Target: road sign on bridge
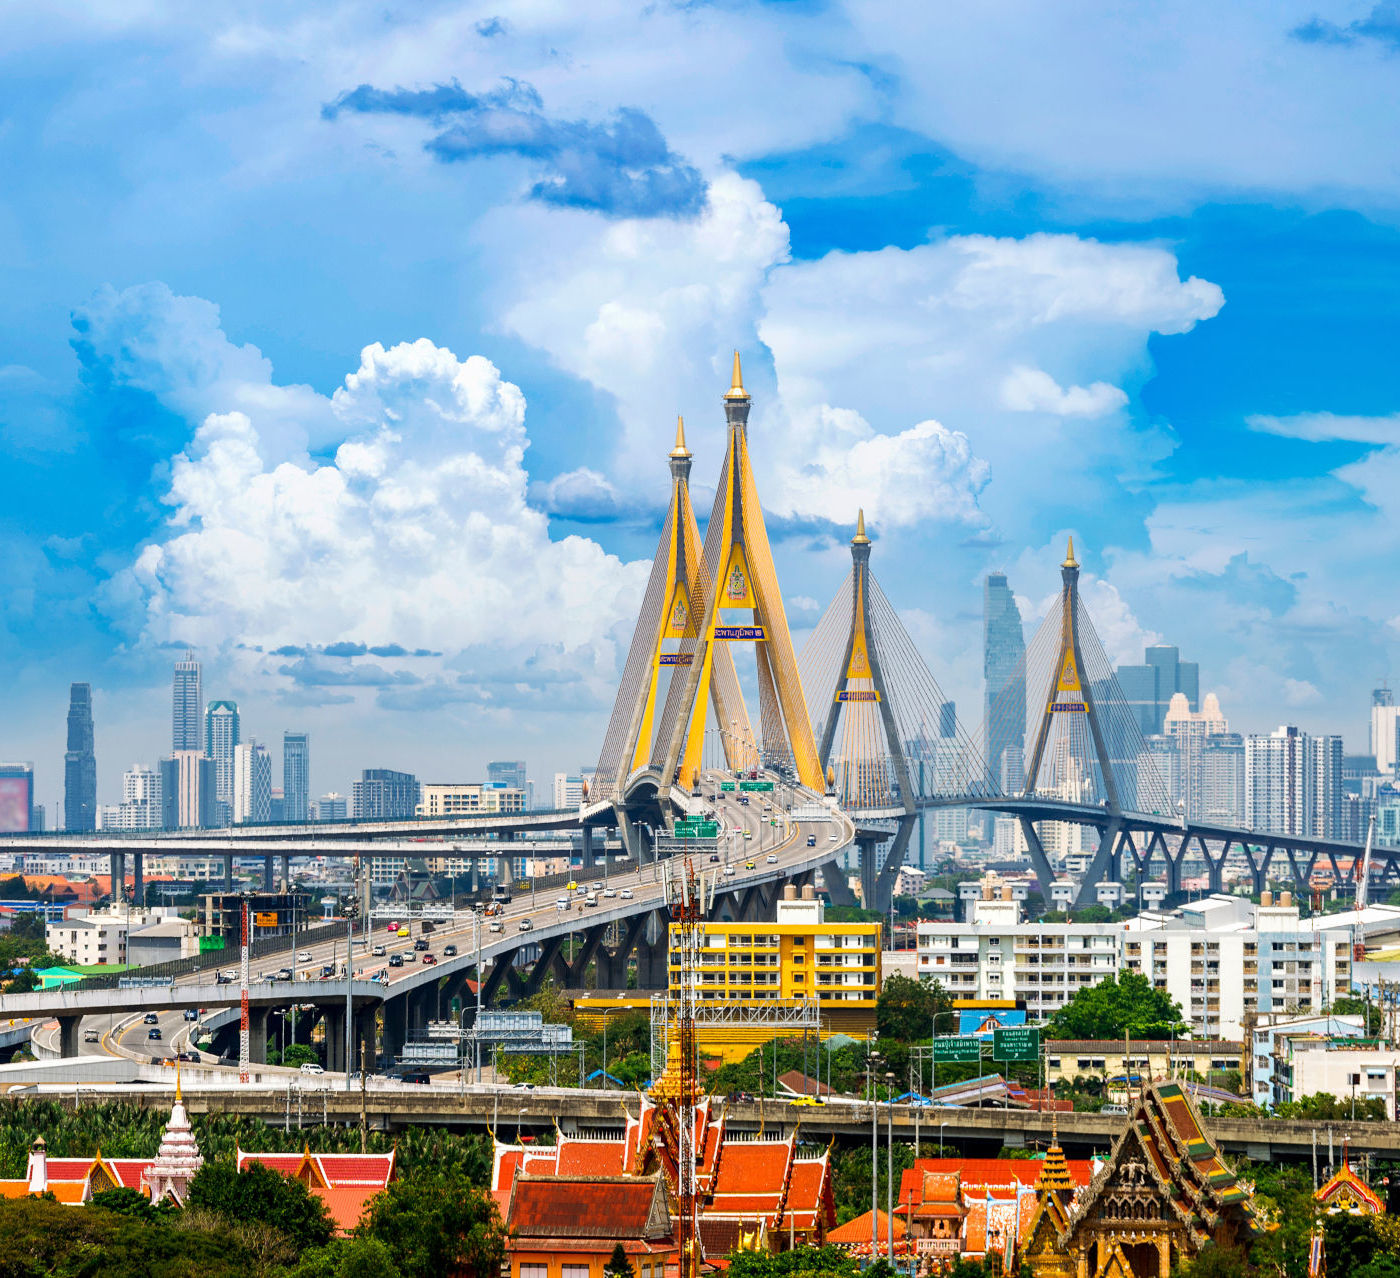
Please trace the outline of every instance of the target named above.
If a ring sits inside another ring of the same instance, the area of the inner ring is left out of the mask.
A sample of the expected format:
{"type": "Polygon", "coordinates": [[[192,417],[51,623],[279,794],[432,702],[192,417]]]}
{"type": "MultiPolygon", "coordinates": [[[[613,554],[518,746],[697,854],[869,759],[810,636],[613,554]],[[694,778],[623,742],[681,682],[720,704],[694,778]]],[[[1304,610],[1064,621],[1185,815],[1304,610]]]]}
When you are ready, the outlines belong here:
{"type": "Polygon", "coordinates": [[[935,1063],[971,1063],[979,1061],[981,1057],[981,1043],[977,1038],[970,1036],[945,1036],[933,1038],[933,1055],[935,1063]]]}
{"type": "Polygon", "coordinates": [[[1040,1047],[1040,1031],[1038,1027],[1014,1026],[994,1030],[993,1035],[992,1060],[999,1063],[1034,1062],[1039,1059],[1040,1047]]]}

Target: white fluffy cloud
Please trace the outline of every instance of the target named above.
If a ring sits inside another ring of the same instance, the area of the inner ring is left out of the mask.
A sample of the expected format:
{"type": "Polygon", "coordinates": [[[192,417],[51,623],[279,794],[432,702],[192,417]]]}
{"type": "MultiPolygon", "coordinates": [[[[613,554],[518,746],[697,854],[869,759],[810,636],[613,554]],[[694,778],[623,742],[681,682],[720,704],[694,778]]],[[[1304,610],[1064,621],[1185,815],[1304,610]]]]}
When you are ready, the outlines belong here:
{"type": "Polygon", "coordinates": [[[1127,406],[1127,394],[1120,388],[1101,381],[1087,387],[1079,386],[1061,387],[1050,375],[1039,369],[1019,365],[1011,370],[1002,384],[1001,397],[1004,407],[1017,412],[1042,412],[1062,417],[1098,417],[1127,406]]]}
{"type": "Polygon", "coordinates": [[[330,465],[288,461],[269,467],[260,456],[258,422],[244,411],[209,415],[171,469],[169,535],[146,547],[118,590],[141,601],[143,637],[155,643],[188,642],[208,651],[236,642],[269,652],[311,651],[300,663],[278,665],[281,673],[310,686],[373,686],[395,691],[427,685],[432,698],[459,696],[485,703],[527,695],[536,672],[548,684],[570,671],[579,692],[606,699],[617,659],[614,630],[630,624],[645,566],[623,564],[589,540],[574,536],[552,541],[545,516],[526,501],[524,398],[484,357],[464,359],[421,339],[388,349],[372,344],[329,403],[345,437],[330,465]],[[381,665],[348,667],[316,657],[317,650],[336,644],[438,652],[447,656],[441,668],[388,671],[381,665]]]}

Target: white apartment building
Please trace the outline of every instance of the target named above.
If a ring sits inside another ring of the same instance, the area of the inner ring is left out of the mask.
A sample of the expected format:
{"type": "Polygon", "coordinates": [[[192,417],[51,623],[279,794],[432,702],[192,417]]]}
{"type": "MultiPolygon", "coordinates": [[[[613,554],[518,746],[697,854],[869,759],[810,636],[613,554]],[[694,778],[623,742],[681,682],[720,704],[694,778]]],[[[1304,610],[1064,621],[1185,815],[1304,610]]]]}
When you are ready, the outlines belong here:
{"type": "Polygon", "coordinates": [[[1343,744],[1340,736],[1330,735],[1314,737],[1291,725],[1284,725],[1268,736],[1252,735],[1246,738],[1246,820],[1251,828],[1262,831],[1330,837],[1335,835],[1340,817],[1343,790],[1341,773],[1343,744]]]}
{"type": "Polygon", "coordinates": [[[1268,893],[1258,908],[1243,898],[1216,896],[1169,913],[1145,913],[1125,924],[1026,923],[1014,899],[974,901],[970,923],[920,922],[918,929],[918,975],[938,980],[954,997],[1024,999],[1031,1021],[1051,1016],[1080,989],[1127,970],[1141,973],[1180,1004],[1185,1021],[1202,1037],[1239,1038],[1247,1013],[1303,1013],[1319,1010],[1351,987],[1352,931],[1347,927],[1318,927],[1303,922],[1286,892],[1277,905],[1268,893]]]}
{"type": "Polygon", "coordinates": [[[1394,698],[1389,689],[1381,689],[1374,693],[1370,716],[1370,750],[1376,761],[1377,770],[1385,776],[1396,772],[1397,756],[1400,752],[1400,706],[1394,705],[1394,698]]]}
{"type": "Polygon", "coordinates": [[[1379,1099],[1384,1101],[1386,1117],[1393,1122],[1397,1117],[1397,1075],[1400,1071],[1400,1049],[1380,1046],[1355,1046],[1340,1040],[1310,1043],[1306,1040],[1295,1040],[1277,1070],[1276,1087],[1282,1100],[1294,1100],[1319,1093],[1331,1094],[1344,1104],[1349,1100],[1379,1099]]]}
{"type": "Polygon", "coordinates": [[[232,817],[234,824],[255,823],[267,823],[271,818],[272,780],[272,760],[268,749],[252,739],[233,747],[232,817]]]}
{"type": "Polygon", "coordinates": [[[526,795],[523,789],[499,785],[475,783],[425,783],[420,786],[421,799],[415,810],[418,817],[446,817],[479,813],[506,813],[523,812],[526,808],[526,795]]]}
{"type": "Polygon", "coordinates": [[[561,772],[554,774],[553,785],[553,808],[560,811],[580,807],[584,800],[584,778],[580,775],[572,775],[561,772]]]}

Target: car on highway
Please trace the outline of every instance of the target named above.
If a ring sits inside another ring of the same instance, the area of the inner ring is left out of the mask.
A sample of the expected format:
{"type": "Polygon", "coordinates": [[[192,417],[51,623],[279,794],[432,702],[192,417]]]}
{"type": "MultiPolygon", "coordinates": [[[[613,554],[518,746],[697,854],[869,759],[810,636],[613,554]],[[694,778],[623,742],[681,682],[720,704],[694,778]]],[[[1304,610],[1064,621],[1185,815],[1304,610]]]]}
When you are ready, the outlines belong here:
{"type": "Polygon", "coordinates": [[[839,841],[839,833],[834,832],[829,835],[829,841],[839,841]]]}
{"type": "Polygon", "coordinates": [[[100,1032],[94,1028],[89,1028],[84,1030],[83,1035],[83,1041],[86,1043],[96,1043],[100,1042],[100,1032]]]}
{"type": "Polygon", "coordinates": [[[621,899],[633,899],[634,895],[632,888],[623,888],[620,893],[621,899]]]}
{"type": "Polygon", "coordinates": [[[568,891],[572,892],[579,890],[578,885],[576,881],[570,880],[566,886],[568,891]]]}
{"type": "Polygon", "coordinates": [[[618,894],[616,889],[610,888],[604,889],[603,896],[606,898],[616,898],[618,894]]]}
{"type": "Polygon", "coordinates": [[[788,1104],[795,1106],[821,1106],[827,1104],[822,1098],[810,1095],[802,1095],[788,1098],[788,1104]]]}
{"type": "Polygon", "coordinates": [[[387,927],[387,931],[391,934],[397,934],[400,925],[396,922],[391,922],[387,927]]]}
{"type": "Polygon", "coordinates": [[[745,868],[751,870],[756,868],[756,864],[753,860],[749,860],[745,862],[745,868]]]}
{"type": "Polygon", "coordinates": [[[431,1085],[431,1076],[425,1072],[419,1071],[405,1073],[400,1076],[403,1083],[417,1085],[431,1085]]]}
{"type": "Polygon", "coordinates": [[[766,858],[766,863],[771,864],[776,864],[778,861],[778,856],[775,854],[769,853],[766,858]]]}
{"type": "Polygon", "coordinates": [[[809,835],[805,844],[809,847],[815,847],[817,842],[815,835],[809,835]]]}
{"type": "Polygon", "coordinates": [[[526,931],[533,930],[533,925],[530,919],[526,918],[522,918],[518,924],[518,931],[526,931]]]}
{"type": "Polygon", "coordinates": [[[488,930],[493,933],[498,933],[503,932],[504,926],[502,922],[498,920],[493,920],[490,924],[488,930]]]}
{"type": "Polygon", "coordinates": [[[444,957],[450,958],[458,956],[458,947],[454,944],[448,944],[443,951],[444,957]]]}
{"type": "Polygon", "coordinates": [[[323,981],[333,979],[336,974],[335,969],[329,965],[324,965],[320,968],[319,979],[323,981]]]}
{"type": "Polygon", "coordinates": [[[735,867],[732,865],[728,865],[724,867],[724,872],[726,876],[731,876],[735,875],[736,871],[735,867]]]}
{"type": "Polygon", "coordinates": [[[181,1062],[199,1064],[202,1058],[198,1052],[190,1050],[177,1053],[175,1059],[181,1062]]]}
{"type": "Polygon", "coordinates": [[[571,903],[568,897],[561,897],[556,899],[555,904],[557,910],[563,911],[569,909],[571,903]]]}
{"type": "Polygon", "coordinates": [[[422,955],[422,963],[425,965],[436,965],[438,961],[436,956],[430,952],[424,952],[422,955]]]}
{"type": "Polygon", "coordinates": [[[409,927],[405,925],[398,928],[396,932],[396,935],[401,938],[406,938],[410,935],[410,931],[409,927]]]}
{"type": "Polygon", "coordinates": [[[401,968],[404,962],[402,954],[396,953],[389,957],[388,966],[392,968],[401,968]]]}
{"type": "Polygon", "coordinates": [[[147,1039],[153,1041],[161,1041],[163,1037],[160,1027],[152,1027],[147,1032],[147,1039]]]}
{"type": "Polygon", "coordinates": [[[414,941],[414,951],[421,952],[426,951],[429,947],[429,941],[425,938],[420,938],[414,941]]]}
{"type": "Polygon", "coordinates": [[[584,901],[585,906],[590,907],[597,907],[599,902],[596,894],[590,892],[585,896],[584,901]]]}
{"type": "Polygon", "coordinates": [[[382,944],[375,944],[372,949],[372,957],[381,957],[385,956],[387,952],[386,947],[382,944]]]}
{"type": "Polygon", "coordinates": [[[143,1023],[147,1025],[158,1025],[159,1021],[158,1015],[154,1012],[147,1012],[143,1018],[143,1023]]]}
{"type": "Polygon", "coordinates": [[[313,961],[312,953],[308,950],[303,950],[296,953],[296,961],[299,963],[309,963],[313,961]]]}
{"type": "Polygon", "coordinates": [[[711,854],[708,859],[712,863],[718,863],[721,859],[718,854],[711,854]]]}
{"type": "Polygon", "coordinates": [[[318,1062],[305,1062],[300,1067],[300,1073],[307,1075],[324,1075],[326,1071],[318,1062]]]}
{"type": "Polygon", "coordinates": [[[282,968],[277,971],[275,979],[285,981],[291,981],[295,979],[295,974],[291,968],[282,968]]]}

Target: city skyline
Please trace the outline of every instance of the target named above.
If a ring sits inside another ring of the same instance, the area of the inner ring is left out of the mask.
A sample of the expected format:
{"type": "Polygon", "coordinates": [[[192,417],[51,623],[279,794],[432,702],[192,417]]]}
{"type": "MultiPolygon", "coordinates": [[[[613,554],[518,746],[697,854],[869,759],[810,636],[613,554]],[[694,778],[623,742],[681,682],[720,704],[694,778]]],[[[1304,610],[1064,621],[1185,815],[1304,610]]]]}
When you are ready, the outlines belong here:
{"type": "MultiPolygon", "coordinates": [[[[8,354],[0,379],[7,543],[18,586],[0,604],[10,708],[0,758],[56,759],[64,750],[53,707],[76,679],[104,700],[98,788],[109,797],[122,767],[158,758],[154,695],[187,645],[199,652],[205,681],[254,722],[309,730],[329,776],[353,777],[370,749],[417,773],[477,774],[487,751],[532,758],[541,777],[597,749],[667,493],[658,473],[676,411],[686,413],[701,509],[717,479],[724,425],[717,401],[737,346],[754,399],[752,452],[796,644],[836,585],[858,507],[881,546],[882,579],[950,699],[979,705],[980,593],[988,571],[1008,571],[1029,628],[1050,602],[1065,534],[1074,532],[1110,659],[1120,665],[1165,642],[1201,665],[1241,726],[1262,732],[1286,719],[1364,749],[1365,697],[1400,668],[1400,623],[1384,566],[1394,558],[1397,433],[1392,366],[1400,189],[1370,159],[1392,130],[1388,23],[1329,2],[1236,14],[1222,41],[1200,5],[1128,19],[1112,6],[1024,14],[1024,40],[1007,45],[995,12],[920,12],[899,22],[839,1],[828,6],[650,6],[636,19],[575,24],[563,11],[426,5],[385,27],[351,4],[317,4],[316,37],[270,10],[245,28],[225,13],[146,8],[111,26],[18,27],[4,56],[16,125],[0,142],[13,183],[4,206],[24,263],[0,303],[8,354]],[[1098,67],[1131,67],[1147,37],[1174,72],[1128,93],[1098,67]]],[[[60,788],[41,772],[40,798],[51,809],[60,788]]]]}

